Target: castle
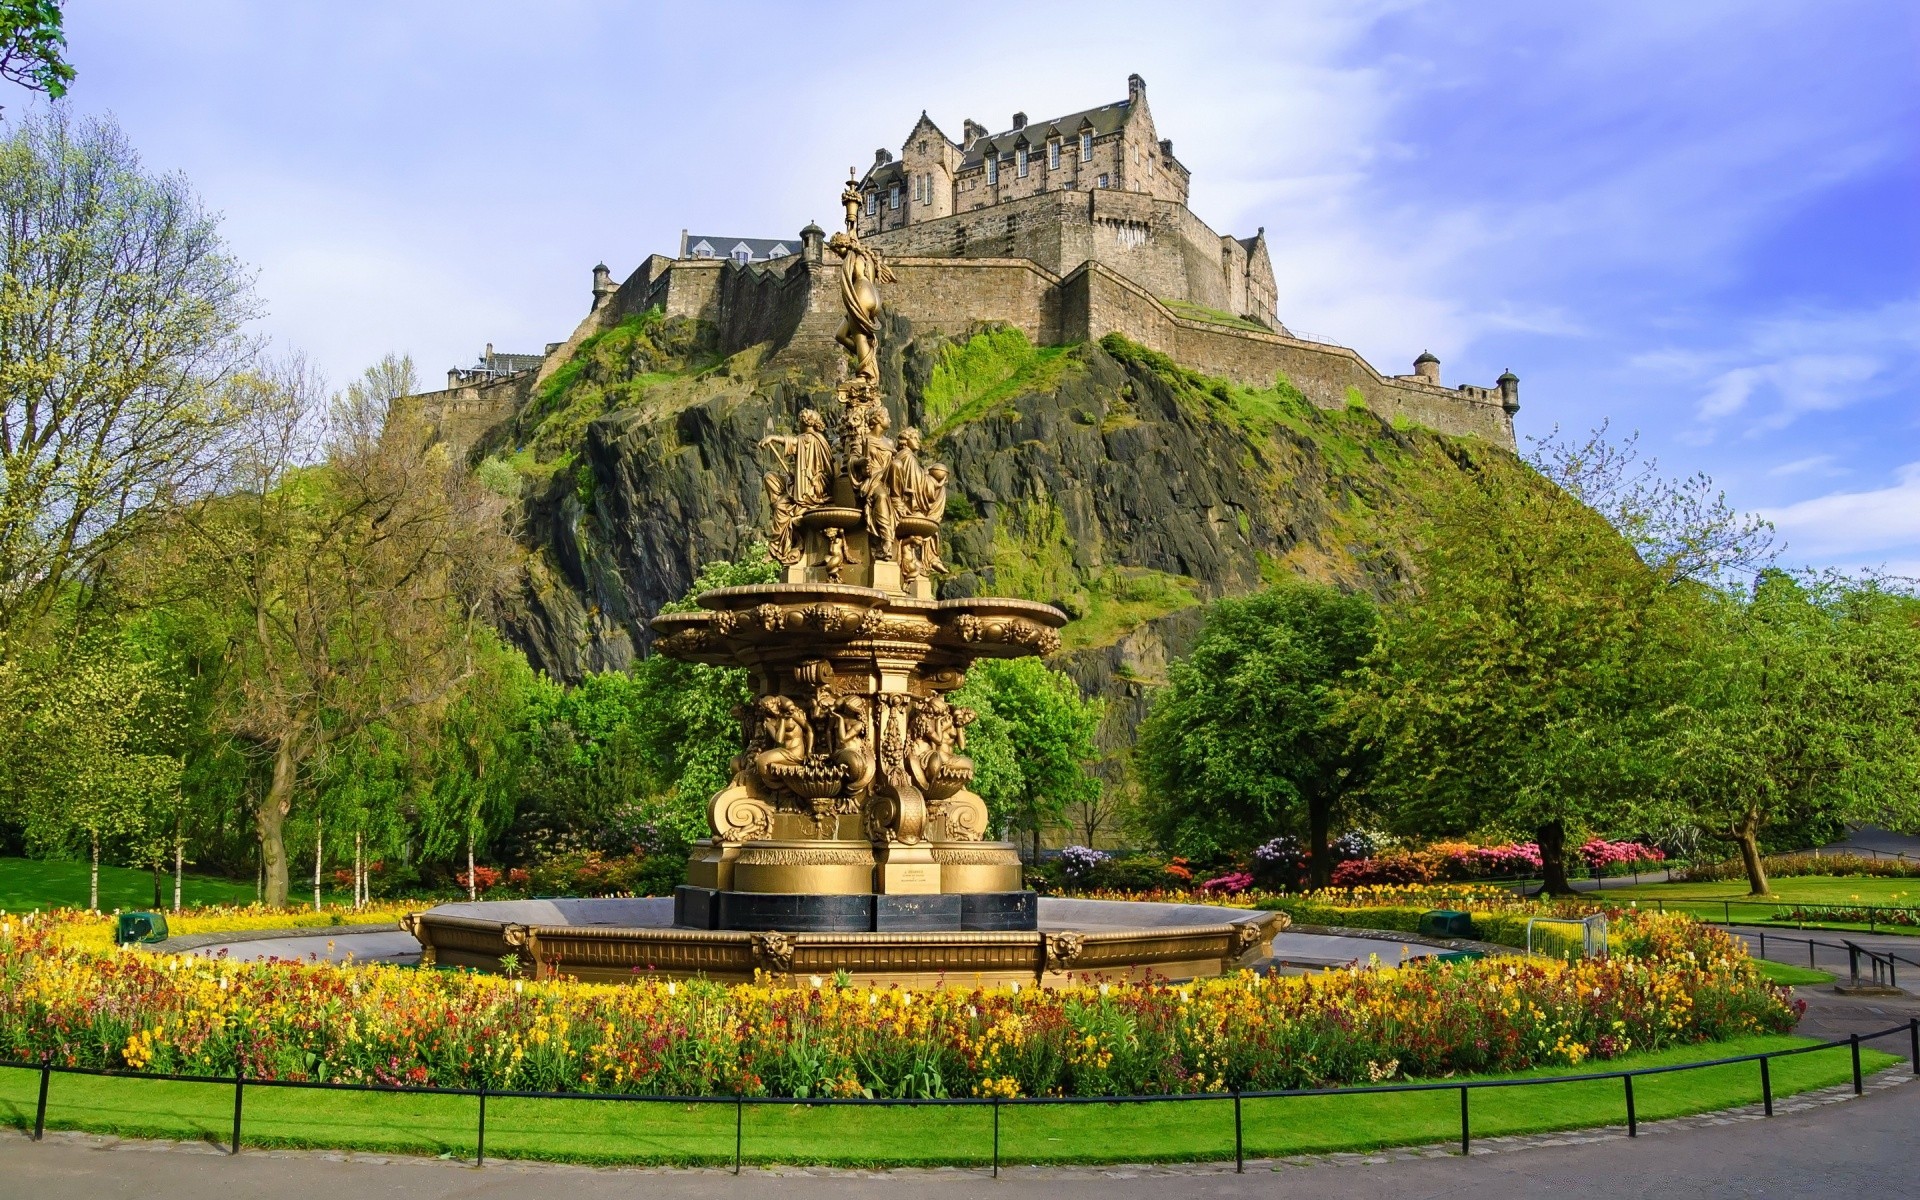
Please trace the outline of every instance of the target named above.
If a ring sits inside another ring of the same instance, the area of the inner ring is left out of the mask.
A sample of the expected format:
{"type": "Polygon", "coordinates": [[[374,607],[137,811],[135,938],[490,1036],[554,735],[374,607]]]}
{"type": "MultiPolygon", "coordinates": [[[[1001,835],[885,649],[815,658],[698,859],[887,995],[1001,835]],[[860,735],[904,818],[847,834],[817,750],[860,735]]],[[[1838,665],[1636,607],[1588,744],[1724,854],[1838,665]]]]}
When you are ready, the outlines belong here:
{"type": "MultiPolygon", "coordinates": [[[[1038,123],[1016,112],[1010,130],[994,136],[970,119],[955,143],[923,111],[896,157],[884,149],[854,186],[861,198],[857,227],[863,241],[886,254],[897,281],[886,290],[886,307],[917,330],[961,334],[983,322],[1010,323],[1040,346],[1085,342],[1115,331],[1194,370],[1265,388],[1282,376],[1315,404],[1332,409],[1360,403],[1382,417],[1513,447],[1519,380],[1509,371],[1491,386],[1441,385],[1438,358],[1423,352],[1406,375],[1383,375],[1352,349],[1297,335],[1276,319],[1276,283],[1263,229],[1248,239],[1217,234],[1186,207],[1190,173],[1154,127],[1142,78],[1133,75],[1124,100],[1038,123]]],[[[810,223],[792,240],[683,235],[679,256],[652,255],[618,285],[604,263],[594,267],[591,311],[565,342],[549,344],[537,367],[503,376],[486,370],[450,371],[447,391],[419,398],[448,440],[463,446],[512,412],[588,337],[648,308],[712,323],[724,354],[770,343],[769,364],[833,379],[842,368],[834,337],[842,318],[838,264],[821,229],[810,223]]],[[[531,356],[488,356],[518,363],[531,356]]]]}

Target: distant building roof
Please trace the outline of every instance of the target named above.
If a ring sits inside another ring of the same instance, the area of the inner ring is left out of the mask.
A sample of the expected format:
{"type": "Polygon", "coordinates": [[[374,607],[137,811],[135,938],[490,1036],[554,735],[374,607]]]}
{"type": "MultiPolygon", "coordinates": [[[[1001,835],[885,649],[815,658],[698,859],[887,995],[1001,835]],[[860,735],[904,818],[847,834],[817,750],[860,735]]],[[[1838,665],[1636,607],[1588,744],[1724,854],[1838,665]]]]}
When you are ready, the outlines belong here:
{"type": "Polygon", "coordinates": [[[1096,137],[1115,132],[1125,124],[1132,102],[1127,100],[1073,113],[1059,118],[1027,123],[1024,127],[977,139],[963,156],[960,170],[981,164],[988,149],[1010,155],[1022,139],[1030,145],[1041,144],[1056,136],[1065,139],[1077,137],[1084,130],[1090,130],[1096,137]]]}
{"type": "Polygon", "coordinates": [[[782,239],[747,238],[713,235],[694,235],[683,231],[679,258],[712,258],[729,259],[739,262],[763,262],[799,253],[798,238],[782,239]]]}

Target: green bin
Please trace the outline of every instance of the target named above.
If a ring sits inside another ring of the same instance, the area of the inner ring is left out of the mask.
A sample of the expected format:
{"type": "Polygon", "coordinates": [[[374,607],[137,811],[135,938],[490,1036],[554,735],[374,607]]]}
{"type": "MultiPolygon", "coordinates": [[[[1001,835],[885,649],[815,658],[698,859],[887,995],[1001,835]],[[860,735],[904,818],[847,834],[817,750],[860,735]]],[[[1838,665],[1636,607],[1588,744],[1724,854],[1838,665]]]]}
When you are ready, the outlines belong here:
{"type": "Polygon", "coordinates": [[[1425,913],[1420,918],[1418,932],[1425,936],[1456,938],[1470,938],[1475,936],[1470,914],[1462,911],[1448,910],[1433,910],[1425,913]]]}
{"type": "Polygon", "coordinates": [[[116,944],[123,945],[135,943],[157,943],[165,941],[168,936],[168,928],[165,916],[159,913],[137,911],[118,913],[115,935],[116,944]]]}

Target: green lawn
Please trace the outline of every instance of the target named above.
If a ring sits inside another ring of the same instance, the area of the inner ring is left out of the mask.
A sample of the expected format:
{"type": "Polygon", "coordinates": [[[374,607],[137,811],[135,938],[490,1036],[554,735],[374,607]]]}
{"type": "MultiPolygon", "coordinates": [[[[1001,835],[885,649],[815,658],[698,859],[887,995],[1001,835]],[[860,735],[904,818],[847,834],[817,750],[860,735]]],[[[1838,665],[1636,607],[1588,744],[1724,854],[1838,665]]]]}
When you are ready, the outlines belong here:
{"type": "Polygon", "coordinates": [[[1903,907],[1920,907],[1920,880],[1856,876],[1808,876],[1771,879],[1772,893],[1765,897],[1751,897],[1746,882],[1662,883],[1606,890],[1602,895],[1611,903],[1630,903],[1689,913],[1705,920],[1828,929],[1920,934],[1920,926],[1822,919],[1815,912],[1804,922],[1776,919],[1775,914],[1796,904],[1903,907]]]}
{"type": "Polygon", "coordinates": [[[1773,983],[1793,986],[1828,984],[1834,982],[1834,976],[1828,972],[1762,959],[1755,959],[1762,975],[1773,983]]]}
{"type": "MultiPolygon", "coordinates": [[[[488,1155],[597,1163],[725,1163],[734,1155],[735,1111],[731,1104],[495,1099],[488,1101],[488,1155]]],[[[745,1107],[741,1133],[748,1162],[856,1165],[985,1165],[992,1153],[992,1112],[987,1108],[856,1109],[780,1103],[745,1107]]],[[[1135,1105],[1004,1106],[1000,1112],[1003,1163],[1220,1160],[1233,1153],[1233,1104],[1219,1100],[1135,1105]]],[[[253,1086],[245,1091],[246,1145],[350,1148],[382,1152],[470,1156],[474,1150],[476,1101],[471,1098],[314,1091],[253,1086]]],[[[1243,1113],[1246,1153],[1258,1157],[1456,1141],[1459,1132],[1457,1091],[1246,1100],[1243,1113]]],[[[232,1087],[58,1075],[50,1090],[49,1127],[222,1142],[231,1134],[232,1087]]],[[[1617,1080],[1478,1091],[1472,1095],[1472,1129],[1477,1137],[1622,1123],[1623,1087],[1617,1080]]],[[[1758,1065],[1739,1065],[1637,1079],[1635,1087],[1639,1117],[1649,1121],[1757,1101],[1758,1065]]],[[[1842,1048],[1775,1061],[1771,1076],[1777,1096],[1843,1082],[1851,1076],[1847,1050],[1842,1048]]],[[[1758,1037],[1618,1060],[1609,1066],[1683,1062],[1805,1044],[1805,1038],[1758,1037]]],[[[0,1123],[25,1128],[32,1122],[37,1076],[30,1070],[0,1070],[0,1123]]],[[[1862,1062],[1869,1071],[1898,1061],[1894,1055],[1868,1052],[1862,1062]]]]}
{"type": "MultiPolygon", "coordinates": [[[[6,857],[0,859],[0,910],[15,912],[56,908],[85,908],[89,897],[89,866],[86,862],[48,861],[6,857]]],[[[152,874],[149,870],[103,865],[100,870],[100,906],[103,911],[150,908],[153,902],[152,874]]],[[[187,873],[183,881],[183,903],[189,905],[216,904],[250,904],[256,898],[253,884],[187,873]]],[[[171,906],[173,881],[169,872],[162,879],[163,905],[171,906]]]]}

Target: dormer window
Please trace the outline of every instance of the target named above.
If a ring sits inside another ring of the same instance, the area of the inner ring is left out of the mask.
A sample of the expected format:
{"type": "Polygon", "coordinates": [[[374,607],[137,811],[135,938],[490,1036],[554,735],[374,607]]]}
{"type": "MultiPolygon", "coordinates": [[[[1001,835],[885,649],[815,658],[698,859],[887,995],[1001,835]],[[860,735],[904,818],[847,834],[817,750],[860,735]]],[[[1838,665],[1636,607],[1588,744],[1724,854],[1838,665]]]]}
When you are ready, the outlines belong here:
{"type": "Polygon", "coordinates": [[[1091,161],[1093,156],[1093,134],[1091,130],[1085,130],[1080,133],[1080,160],[1084,162],[1091,161]]]}
{"type": "Polygon", "coordinates": [[[731,256],[735,262],[744,265],[752,261],[752,250],[744,244],[737,244],[731,252],[731,256]]]}
{"type": "Polygon", "coordinates": [[[1056,170],[1060,168],[1061,162],[1061,146],[1059,140],[1049,140],[1048,147],[1048,166],[1050,170],[1056,170]]]}
{"type": "Polygon", "coordinates": [[[878,197],[876,192],[869,191],[866,196],[866,202],[865,209],[866,215],[871,216],[875,214],[877,210],[878,197]]]}
{"type": "Polygon", "coordinates": [[[1029,171],[1029,165],[1028,148],[1023,144],[1016,148],[1016,157],[1017,175],[1022,178],[1028,177],[1029,171]]]}
{"type": "Polygon", "coordinates": [[[888,206],[890,210],[897,210],[900,206],[900,188],[898,184],[890,185],[888,206]]]}

